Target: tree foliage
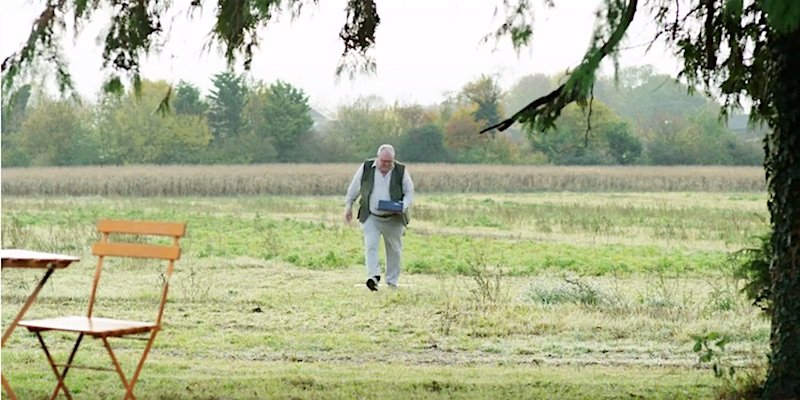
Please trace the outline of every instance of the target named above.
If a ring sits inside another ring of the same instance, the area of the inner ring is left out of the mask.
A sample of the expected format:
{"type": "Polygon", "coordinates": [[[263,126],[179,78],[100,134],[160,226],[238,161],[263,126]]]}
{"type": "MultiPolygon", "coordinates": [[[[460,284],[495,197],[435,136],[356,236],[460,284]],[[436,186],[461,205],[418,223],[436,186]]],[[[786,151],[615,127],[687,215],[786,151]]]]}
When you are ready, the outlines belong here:
{"type": "Polygon", "coordinates": [[[20,150],[15,143],[18,136],[19,129],[26,116],[29,101],[31,97],[31,84],[25,84],[11,94],[2,97],[2,112],[0,115],[0,149],[2,149],[2,161],[3,165],[25,165],[29,163],[28,158],[24,150],[20,150]]]}
{"type": "Polygon", "coordinates": [[[479,130],[483,123],[475,119],[476,107],[474,106],[469,108],[463,108],[459,109],[452,114],[446,123],[444,131],[445,135],[445,142],[448,147],[456,151],[465,151],[477,147],[481,147],[487,143],[489,137],[476,135],[475,132],[479,130]]]}
{"type": "Polygon", "coordinates": [[[174,110],[176,114],[193,115],[204,115],[208,109],[208,106],[203,99],[199,88],[188,82],[180,81],[177,86],[175,92],[175,98],[172,102],[174,110]]]}
{"type": "Polygon", "coordinates": [[[57,166],[81,164],[89,164],[93,162],[92,156],[94,148],[89,132],[88,119],[83,115],[87,112],[81,105],[69,100],[55,100],[45,99],[30,109],[20,127],[18,133],[12,136],[12,148],[26,155],[27,165],[38,166],[57,166]]]}
{"type": "Polygon", "coordinates": [[[139,96],[132,89],[122,96],[110,94],[105,97],[98,113],[95,135],[97,142],[97,153],[102,164],[171,164],[195,162],[211,140],[211,134],[203,116],[191,115],[171,115],[163,116],[155,111],[168,87],[165,82],[142,81],[139,96]]]}
{"type": "Polygon", "coordinates": [[[268,86],[266,94],[266,101],[261,110],[266,123],[258,127],[254,127],[254,132],[271,139],[274,146],[278,153],[278,160],[286,162],[295,160],[302,156],[303,146],[310,137],[313,124],[310,114],[311,109],[308,103],[308,97],[302,90],[282,81],[278,81],[268,86]]]}
{"type": "Polygon", "coordinates": [[[763,159],[753,146],[739,140],[734,133],[726,129],[719,124],[717,116],[707,111],[693,112],[684,118],[664,122],[660,130],[654,132],[648,147],[648,155],[650,163],[659,165],[758,165],[763,159]]]}
{"type": "Polygon", "coordinates": [[[597,101],[592,105],[591,124],[589,131],[590,117],[587,112],[574,105],[567,106],[563,111],[555,129],[545,134],[530,133],[530,139],[534,150],[539,151],[546,155],[551,163],[566,165],[595,165],[628,164],[635,162],[642,153],[642,143],[630,133],[628,127],[612,109],[597,101]]]}
{"type": "Polygon", "coordinates": [[[375,151],[381,144],[394,142],[398,137],[397,121],[381,99],[376,97],[362,97],[350,104],[339,106],[335,118],[326,129],[325,133],[331,141],[337,141],[339,148],[350,149],[346,151],[358,158],[365,158],[374,156],[375,151]]]}
{"type": "Polygon", "coordinates": [[[212,82],[214,87],[211,91],[208,99],[209,103],[208,120],[215,141],[219,143],[227,139],[237,137],[245,128],[242,115],[247,95],[247,89],[243,76],[238,76],[231,72],[227,71],[214,75],[212,82]]]}
{"type": "Polygon", "coordinates": [[[531,98],[538,98],[543,96],[555,89],[556,84],[552,77],[544,74],[534,74],[523,77],[506,92],[503,99],[504,110],[519,110],[529,103],[531,98]]]}
{"type": "Polygon", "coordinates": [[[444,136],[441,128],[434,124],[428,124],[423,126],[410,129],[403,136],[398,147],[398,153],[403,155],[403,161],[416,162],[447,162],[449,158],[448,152],[444,145],[444,136]]]}
{"type": "Polygon", "coordinates": [[[488,125],[496,124],[503,116],[501,101],[503,93],[496,79],[490,76],[483,75],[476,80],[465,85],[460,94],[466,98],[468,102],[474,104],[473,118],[477,121],[482,121],[483,125],[490,124],[488,125]]]}
{"type": "Polygon", "coordinates": [[[409,132],[410,130],[419,129],[431,124],[435,124],[435,112],[418,105],[406,105],[394,104],[389,111],[395,116],[397,129],[401,132],[409,132]]]}
{"type": "MultiPolygon", "coordinates": [[[[166,40],[172,21],[165,17],[175,4],[170,0],[126,1],[113,0],[61,0],[47,2],[34,22],[26,44],[2,61],[3,89],[9,91],[19,82],[30,78],[32,74],[51,68],[61,91],[67,91],[73,88],[72,78],[61,47],[67,33],[67,23],[71,22],[76,36],[97,15],[99,10],[109,10],[112,16],[103,40],[103,67],[108,75],[103,88],[114,93],[122,93],[124,80],[129,80],[138,92],[142,79],[140,72],[140,59],[158,50],[158,44],[166,40]]],[[[215,3],[217,19],[209,34],[214,44],[220,44],[229,66],[239,61],[249,71],[254,52],[259,45],[259,29],[266,26],[280,14],[288,13],[296,17],[307,4],[315,4],[319,0],[220,0],[216,1],[192,0],[186,15],[198,15],[211,3],[215,3]]],[[[375,44],[375,33],[380,21],[374,0],[348,0],[346,7],[347,18],[339,35],[345,45],[338,73],[375,68],[368,50],[375,44]]]]}
{"type": "Polygon", "coordinates": [[[695,115],[702,112],[715,113],[719,110],[719,104],[703,94],[699,93],[692,93],[693,89],[669,76],[655,73],[652,66],[641,66],[621,69],[616,75],[617,79],[609,77],[602,77],[597,80],[594,91],[595,98],[610,106],[621,116],[632,123],[635,131],[639,132],[646,138],[650,139],[666,124],[679,123],[690,115],[695,115]]]}
{"type": "Polygon", "coordinates": [[[6,133],[17,132],[26,115],[28,104],[31,97],[32,84],[25,84],[9,95],[3,96],[2,103],[2,113],[0,116],[0,132],[6,133]]]}
{"type": "MultiPolygon", "coordinates": [[[[81,145],[84,150],[67,160],[71,165],[88,164],[131,164],[149,162],[183,163],[242,164],[276,162],[342,162],[371,156],[379,144],[390,142],[402,149],[403,158],[409,161],[427,160],[472,163],[526,164],[556,163],[579,164],[758,164],[764,158],[755,143],[746,143],[722,126],[712,113],[676,115],[666,124],[662,122],[644,132],[630,119],[617,116],[618,109],[605,108],[599,100],[594,101],[589,146],[585,144],[588,111],[572,106],[563,112],[556,130],[527,137],[515,128],[493,136],[474,133],[487,122],[476,121],[475,110],[477,105],[459,93],[438,105],[424,107],[417,104],[387,104],[378,97],[363,98],[342,106],[330,122],[292,136],[294,126],[308,126],[313,111],[305,104],[306,95],[292,96],[291,92],[303,92],[286,82],[271,83],[242,81],[242,90],[246,95],[241,113],[240,130],[236,136],[211,141],[181,157],[145,157],[139,152],[125,150],[141,134],[130,128],[124,133],[113,131],[125,126],[135,126],[145,119],[175,117],[175,132],[197,131],[210,132],[208,117],[209,95],[205,96],[192,84],[181,82],[171,91],[174,114],[160,115],[147,108],[153,106],[154,90],[168,90],[165,85],[143,80],[140,89],[141,100],[134,101],[126,95],[107,94],[97,103],[69,101],[82,107],[74,115],[88,130],[89,139],[81,145]],[[280,149],[276,133],[293,139],[280,149]],[[149,105],[142,110],[147,114],[117,112],[136,109],[140,103],[149,105]],[[433,125],[442,136],[440,146],[436,144],[436,136],[428,125],[433,125]]],[[[22,132],[3,132],[3,165],[7,167],[30,165],[36,149],[30,146],[19,148],[23,136],[36,134],[29,130],[22,132]]],[[[27,90],[35,94],[25,112],[25,117],[40,101],[57,102],[34,85],[27,90]]],[[[674,102],[694,102],[693,96],[675,94],[674,102]]],[[[526,76],[512,87],[520,88],[530,81],[526,76]]],[[[542,82],[555,82],[555,77],[540,76],[542,82]]],[[[158,140],[158,146],[171,146],[168,140],[158,140]]],[[[151,152],[166,154],[164,149],[151,147],[151,152]]],[[[623,70],[619,80],[630,80],[623,70]]],[[[47,157],[38,163],[51,163],[47,157]]],[[[4,112],[9,113],[10,108],[4,105],[4,112]]]]}

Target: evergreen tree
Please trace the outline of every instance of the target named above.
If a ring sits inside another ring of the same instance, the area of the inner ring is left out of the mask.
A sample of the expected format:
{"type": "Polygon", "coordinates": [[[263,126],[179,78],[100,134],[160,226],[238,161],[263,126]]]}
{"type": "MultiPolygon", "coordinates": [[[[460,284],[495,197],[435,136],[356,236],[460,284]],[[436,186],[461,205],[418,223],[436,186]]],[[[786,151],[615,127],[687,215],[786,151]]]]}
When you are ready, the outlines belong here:
{"type": "Polygon", "coordinates": [[[177,86],[175,92],[175,98],[173,101],[173,107],[176,114],[191,115],[204,115],[208,109],[208,105],[204,101],[201,96],[200,91],[196,86],[188,82],[180,81],[177,86]]]}
{"type": "Polygon", "coordinates": [[[233,138],[239,135],[244,130],[244,126],[242,112],[244,108],[247,90],[242,76],[238,76],[228,71],[214,75],[212,80],[214,89],[213,87],[208,98],[209,107],[208,114],[208,123],[213,135],[213,140],[217,143],[229,138],[233,138]]]}
{"type": "Polygon", "coordinates": [[[282,81],[277,81],[269,86],[267,100],[263,110],[267,125],[263,126],[263,134],[271,140],[278,154],[278,160],[283,162],[294,161],[302,157],[302,145],[311,137],[313,122],[310,115],[311,108],[308,104],[308,97],[302,90],[282,81]]]}

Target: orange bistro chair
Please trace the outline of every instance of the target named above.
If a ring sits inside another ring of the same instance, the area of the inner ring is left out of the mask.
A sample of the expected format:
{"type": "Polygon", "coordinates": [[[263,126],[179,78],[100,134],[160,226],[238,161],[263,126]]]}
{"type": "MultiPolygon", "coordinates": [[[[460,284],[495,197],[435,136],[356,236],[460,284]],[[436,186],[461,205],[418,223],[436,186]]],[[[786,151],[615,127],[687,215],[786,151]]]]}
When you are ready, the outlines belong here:
{"type": "Polygon", "coordinates": [[[86,316],[69,316],[37,320],[22,321],[18,324],[25,327],[36,335],[58,381],[50,399],[55,399],[61,390],[68,399],[72,399],[70,392],[66,386],[64,380],[71,367],[79,368],[100,369],[92,367],[84,367],[72,364],[74,358],[84,336],[90,336],[96,339],[101,339],[109,355],[114,368],[108,370],[117,372],[126,391],[124,399],[135,399],[133,390],[152,345],[160,329],[171,277],[175,262],[180,256],[179,239],[185,235],[186,223],[139,221],[100,220],[96,228],[102,235],[101,240],[93,245],[93,254],[98,258],[88,305],[88,310],[86,316]],[[98,317],[93,315],[98,286],[105,258],[120,257],[156,260],[162,267],[166,266],[159,306],[154,321],[146,322],[98,317]],[[109,343],[109,338],[120,338],[137,334],[149,334],[145,348],[130,379],[126,377],[109,343]],[[66,364],[57,364],[53,359],[42,337],[42,333],[47,331],[73,332],[79,334],[66,364]],[[171,237],[171,244],[158,243],[152,236],[171,237]]]}

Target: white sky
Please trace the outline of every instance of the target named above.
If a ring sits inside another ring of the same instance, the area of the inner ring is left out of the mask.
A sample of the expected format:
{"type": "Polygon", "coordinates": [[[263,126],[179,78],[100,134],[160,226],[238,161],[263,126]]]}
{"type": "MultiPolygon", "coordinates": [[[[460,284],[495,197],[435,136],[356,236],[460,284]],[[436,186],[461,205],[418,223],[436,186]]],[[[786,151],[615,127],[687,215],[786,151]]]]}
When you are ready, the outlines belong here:
{"type": "MultiPolygon", "coordinates": [[[[291,22],[288,14],[260,33],[261,47],[256,51],[249,77],[267,82],[281,79],[304,90],[310,97],[311,105],[330,114],[338,104],[347,103],[363,95],[377,95],[390,102],[430,104],[439,102],[482,74],[498,75],[502,86],[508,90],[520,77],[534,73],[557,74],[577,64],[588,46],[593,27],[595,10],[601,0],[557,0],[555,9],[542,9],[537,12],[533,43],[518,55],[513,51],[509,40],[481,42],[482,38],[496,29],[502,21],[503,9],[495,16],[495,6],[503,7],[501,0],[377,0],[381,21],[376,36],[377,44],[373,54],[377,62],[377,74],[361,75],[352,80],[346,77],[337,78],[334,73],[344,46],[337,35],[345,21],[345,0],[321,0],[318,5],[307,5],[300,19],[291,22]]],[[[211,86],[211,77],[225,68],[220,49],[204,50],[215,14],[216,1],[204,0],[205,8],[191,20],[185,17],[189,1],[173,1],[174,18],[162,20],[170,35],[160,54],[143,60],[142,75],[148,79],[163,79],[175,84],[181,79],[195,83],[205,94],[211,86]]],[[[109,19],[96,18],[97,22],[86,26],[75,41],[70,34],[65,46],[76,88],[84,97],[95,98],[107,73],[102,70],[102,33],[109,19]]],[[[28,36],[32,22],[43,7],[44,0],[0,0],[0,55],[3,59],[19,48],[28,36]]],[[[660,47],[645,54],[645,43],[652,37],[650,19],[641,14],[629,31],[621,61],[623,65],[654,64],[658,72],[674,74],[677,69],[675,60],[660,47]]],[[[611,73],[610,62],[603,70],[611,73]]]]}

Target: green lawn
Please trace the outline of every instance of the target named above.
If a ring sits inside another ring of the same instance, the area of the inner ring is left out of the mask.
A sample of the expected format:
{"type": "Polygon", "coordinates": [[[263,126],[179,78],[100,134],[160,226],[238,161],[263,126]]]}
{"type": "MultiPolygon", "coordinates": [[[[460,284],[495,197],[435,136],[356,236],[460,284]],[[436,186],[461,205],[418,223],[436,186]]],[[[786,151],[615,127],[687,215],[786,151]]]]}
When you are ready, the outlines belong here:
{"type": "MultiPolygon", "coordinates": [[[[718,330],[732,340],[718,362],[738,368],[741,376],[764,364],[770,325],[737,291],[741,284],[729,274],[728,252],[744,246],[764,227],[765,195],[717,193],[615,194],[537,194],[523,195],[421,195],[406,240],[406,269],[400,290],[371,293],[364,286],[359,225],[342,223],[340,197],[137,198],[2,198],[2,247],[20,247],[82,255],[82,261],[54,275],[27,317],[32,318],[83,312],[95,262],[89,251],[95,220],[105,217],[188,221],[184,255],[173,278],[165,325],[136,388],[139,399],[338,398],[710,398],[724,382],[714,377],[708,364],[698,365],[692,336],[718,330]]],[[[145,319],[153,309],[160,273],[125,263],[107,271],[98,313],[128,310],[145,319]]],[[[49,397],[52,375],[34,337],[19,329],[2,353],[3,370],[22,399],[49,397]]],[[[114,398],[120,386],[116,374],[74,369],[67,381],[80,398],[114,398]]],[[[31,271],[2,271],[2,318],[7,325],[37,279],[31,271]]],[[[109,366],[100,342],[88,341],[77,357],[82,363],[109,366]]],[[[55,356],[63,359],[71,344],[69,336],[49,334],[55,356]]],[[[122,363],[129,366],[143,342],[120,341],[122,363]]]]}

